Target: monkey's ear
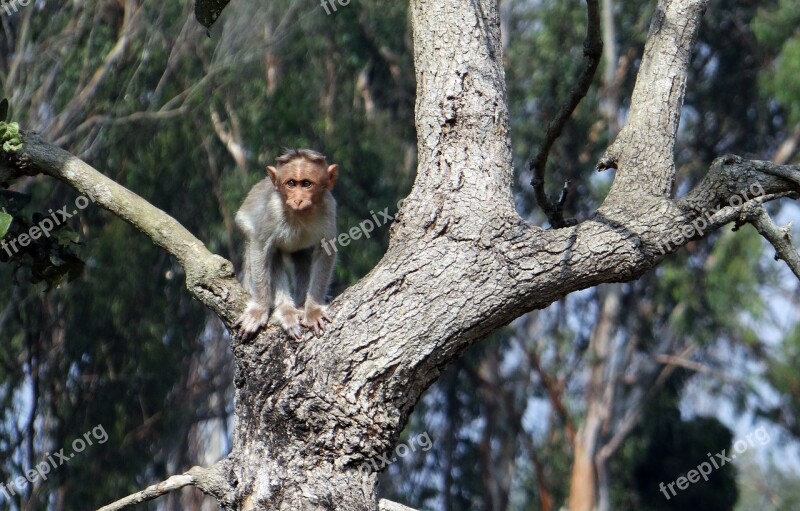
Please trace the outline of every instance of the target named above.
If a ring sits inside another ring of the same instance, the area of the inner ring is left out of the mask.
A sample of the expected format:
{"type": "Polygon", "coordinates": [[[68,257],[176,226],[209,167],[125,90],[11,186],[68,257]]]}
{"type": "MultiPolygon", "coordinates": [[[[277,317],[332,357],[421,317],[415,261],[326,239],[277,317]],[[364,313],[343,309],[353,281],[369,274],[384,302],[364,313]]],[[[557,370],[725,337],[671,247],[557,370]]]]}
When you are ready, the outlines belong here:
{"type": "Polygon", "coordinates": [[[266,170],[274,186],[277,188],[278,184],[277,170],[275,167],[269,166],[268,166],[266,170]]]}
{"type": "Polygon", "coordinates": [[[328,180],[327,188],[332,190],[338,177],[339,168],[339,164],[332,164],[327,168],[328,180]]]}

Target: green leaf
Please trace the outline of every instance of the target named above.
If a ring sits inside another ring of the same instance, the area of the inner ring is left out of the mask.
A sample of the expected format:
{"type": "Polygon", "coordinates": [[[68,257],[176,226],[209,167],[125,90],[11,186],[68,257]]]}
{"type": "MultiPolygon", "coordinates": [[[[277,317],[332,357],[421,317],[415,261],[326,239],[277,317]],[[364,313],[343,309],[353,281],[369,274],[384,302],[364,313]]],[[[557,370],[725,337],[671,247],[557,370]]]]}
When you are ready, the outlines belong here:
{"type": "Polygon", "coordinates": [[[0,211],[0,238],[4,237],[8,230],[13,220],[12,216],[4,212],[0,211]]]}
{"type": "Polygon", "coordinates": [[[14,122],[8,123],[0,121],[0,139],[3,143],[3,150],[7,152],[15,152],[22,147],[22,141],[20,136],[18,123],[14,122]]]}

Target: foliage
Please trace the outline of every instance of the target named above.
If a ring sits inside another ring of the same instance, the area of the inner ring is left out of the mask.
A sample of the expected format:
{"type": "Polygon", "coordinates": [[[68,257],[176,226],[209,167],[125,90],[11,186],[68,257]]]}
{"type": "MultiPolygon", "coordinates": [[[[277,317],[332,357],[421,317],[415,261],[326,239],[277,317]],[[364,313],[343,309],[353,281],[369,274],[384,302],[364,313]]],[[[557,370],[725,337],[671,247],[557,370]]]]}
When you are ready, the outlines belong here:
{"type": "Polygon", "coordinates": [[[18,123],[14,122],[7,123],[9,122],[0,121],[0,142],[2,142],[2,150],[5,152],[18,152],[22,147],[22,141],[20,136],[18,123]]]}
{"type": "Polygon", "coordinates": [[[752,22],[752,28],[759,42],[774,53],[774,58],[768,60],[770,66],[759,76],[764,97],[776,99],[786,111],[786,122],[790,126],[800,123],[800,98],[797,93],[800,88],[800,34],[796,31],[800,21],[800,11],[795,0],[779,0],[761,8],[752,22]]]}
{"type": "Polygon", "coordinates": [[[0,239],[5,236],[8,231],[12,221],[13,221],[13,217],[5,212],[0,212],[0,239]]]}
{"type": "Polygon", "coordinates": [[[0,262],[12,263],[15,282],[19,283],[18,277],[21,271],[26,271],[30,275],[23,280],[32,284],[45,283],[47,291],[51,289],[65,278],[70,281],[78,277],[83,271],[84,263],[75,250],[80,243],[80,236],[66,224],[58,222],[58,217],[35,212],[29,217],[22,214],[22,208],[30,202],[30,196],[0,189],[0,208],[9,214],[0,213],[0,262]],[[6,229],[3,229],[4,217],[6,229]]]}
{"type": "Polygon", "coordinates": [[[7,99],[3,98],[0,102],[0,143],[2,143],[2,150],[6,152],[16,152],[23,147],[19,130],[19,124],[16,122],[9,122],[10,105],[7,99]]]}

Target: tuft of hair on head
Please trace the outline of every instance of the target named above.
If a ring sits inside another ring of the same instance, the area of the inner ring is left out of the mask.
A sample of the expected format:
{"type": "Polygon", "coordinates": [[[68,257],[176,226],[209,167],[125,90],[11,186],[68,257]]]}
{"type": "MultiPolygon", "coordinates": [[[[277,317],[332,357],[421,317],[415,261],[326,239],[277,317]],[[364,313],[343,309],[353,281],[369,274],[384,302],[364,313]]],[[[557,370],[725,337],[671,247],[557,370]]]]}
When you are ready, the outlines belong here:
{"type": "Polygon", "coordinates": [[[312,163],[322,165],[326,165],[326,156],[316,151],[309,149],[303,149],[287,148],[282,155],[276,158],[277,166],[280,167],[299,159],[303,159],[312,163]]]}

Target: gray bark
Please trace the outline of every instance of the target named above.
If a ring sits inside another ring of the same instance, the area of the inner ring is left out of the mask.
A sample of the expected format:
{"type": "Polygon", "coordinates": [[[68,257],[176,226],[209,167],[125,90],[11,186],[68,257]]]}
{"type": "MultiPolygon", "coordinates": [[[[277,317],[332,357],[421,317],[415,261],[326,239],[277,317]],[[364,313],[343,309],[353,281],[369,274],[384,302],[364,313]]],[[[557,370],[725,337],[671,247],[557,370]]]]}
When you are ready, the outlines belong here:
{"type": "Polygon", "coordinates": [[[235,361],[235,438],[231,456],[205,476],[215,484],[204,489],[234,510],[378,509],[374,474],[363,468],[390,452],[419,397],[449,362],[485,335],[528,311],[545,307],[569,293],[603,283],[633,280],[656,266],[663,255],[739,217],[742,207],[726,206],[715,213],[703,230],[689,232],[693,221],[744,188],[758,182],[768,199],[799,191],[800,168],[726,157],[716,160],[707,178],[687,198],[669,199],[674,174],[673,149],[691,50],[705,2],[698,0],[660,0],[644,53],[627,123],[599,166],[617,168],[614,186],[596,214],[573,227],[550,230],[527,224],[515,211],[511,193],[512,161],[497,3],[492,0],[411,0],[417,88],[416,119],[419,163],[415,185],[393,225],[389,249],[378,266],[331,304],[334,321],[323,336],[293,340],[271,327],[251,342],[242,342],[233,326],[248,297],[234,278],[231,263],[212,253],[174,220],[73,157],[26,133],[23,155],[6,155],[6,164],[19,173],[46,173],[66,182],[135,226],[185,265],[188,289],[232,328],[235,361]]]}

